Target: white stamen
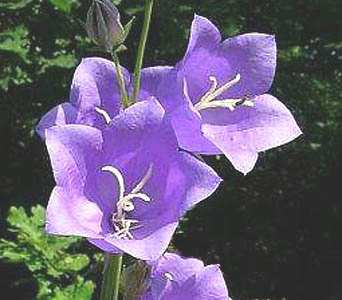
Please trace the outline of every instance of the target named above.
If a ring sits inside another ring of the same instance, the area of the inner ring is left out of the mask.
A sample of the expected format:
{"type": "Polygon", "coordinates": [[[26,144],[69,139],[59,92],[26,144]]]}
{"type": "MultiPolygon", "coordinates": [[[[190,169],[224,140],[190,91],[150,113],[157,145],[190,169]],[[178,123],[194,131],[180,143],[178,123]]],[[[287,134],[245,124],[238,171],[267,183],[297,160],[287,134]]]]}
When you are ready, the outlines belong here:
{"type": "Polygon", "coordinates": [[[124,196],[125,191],[124,180],[122,175],[118,169],[112,166],[105,166],[100,170],[104,171],[109,172],[117,179],[119,188],[119,199],[122,199],[124,196]]]}
{"type": "Polygon", "coordinates": [[[232,80],[228,82],[211,94],[210,100],[209,101],[216,99],[219,96],[235,85],[239,82],[241,78],[240,74],[237,74],[235,78],[232,80]]]}
{"type": "Polygon", "coordinates": [[[139,192],[144,186],[150,178],[152,174],[152,168],[153,170],[152,164],[150,164],[146,174],[145,175],[141,181],[132,189],[131,194],[134,194],[139,192]]]}
{"type": "Polygon", "coordinates": [[[141,193],[134,193],[136,194],[131,193],[123,198],[126,198],[124,199],[131,200],[135,198],[138,198],[144,201],[145,202],[149,202],[151,201],[150,197],[145,194],[141,193]]]}
{"type": "Polygon", "coordinates": [[[168,280],[173,281],[174,280],[173,275],[168,272],[167,271],[164,275],[168,280]]]}
{"type": "Polygon", "coordinates": [[[211,101],[209,100],[211,95],[215,92],[218,86],[218,83],[216,77],[212,76],[210,76],[209,79],[212,83],[210,88],[207,93],[203,96],[201,101],[204,102],[211,101]]]}
{"type": "Polygon", "coordinates": [[[101,115],[104,119],[107,125],[108,124],[109,124],[111,120],[110,116],[106,110],[105,112],[105,110],[98,107],[95,107],[95,111],[101,115]]]}
{"type": "Polygon", "coordinates": [[[209,79],[212,83],[212,84],[209,90],[200,100],[195,106],[198,111],[210,108],[227,108],[232,111],[234,111],[236,107],[241,105],[250,107],[254,107],[254,103],[247,98],[237,99],[216,99],[221,95],[239,82],[241,78],[240,74],[237,74],[234,78],[219,88],[218,89],[218,84],[217,80],[214,76],[210,76],[209,79]]]}
{"type": "Polygon", "coordinates": [[[250,100],[244,99],[223,99],[221,100],[217,100],[206,103],[205,103],[198,109],[201,110],[211,108],[227,108],[232,111],[234,111],[236,107],[241,105],[243,106],[254,107],[254,103],[250,100]]]}
{"type": "Polygon", "coordinates": [[[126,213],[132,212],[135,208],[133,201],[135,199],[139,199],[145,202],[150,202],[151,198],[147,195],[140,192],[152,175],[152,164],[150,164],[148,169],[146,173],[140,182],[135,186],[131,192],[126,195],[125,194],[124,178],[118,169],[112,166],[103,166],[102,171],[110,172],[117,180],[119,188],[119,198],[116,205],[117,207],[117,212],[113,214],[111,218],[112,224],[114,228],[114,232],[113,236],[120,239],[133,239],[133,235],[131,234],[130,230],[140,228],[142,225],[137,225],[132,227],[133,224],[137,224],[139,221],[131,219],[126,219],[126,213]]]}
{"type": "Polygon", "coordinates": [[[123,201],[122,208],[125,212],[130,212],[134,210],[135,208],[134,204],[133,203],[129,201],[125,201],[124,203],[123,201]]]}

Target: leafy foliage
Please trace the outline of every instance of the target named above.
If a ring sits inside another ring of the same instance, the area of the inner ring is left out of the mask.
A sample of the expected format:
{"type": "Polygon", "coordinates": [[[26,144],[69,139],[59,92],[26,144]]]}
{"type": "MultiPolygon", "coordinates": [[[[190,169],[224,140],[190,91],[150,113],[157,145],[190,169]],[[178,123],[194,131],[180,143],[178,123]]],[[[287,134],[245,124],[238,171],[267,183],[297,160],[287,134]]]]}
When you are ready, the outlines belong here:
{"type": "Polygon", "coordinates": [[[78,1],[72,0],[49,0],[50,3],[57,9],[61,10],[62,12],[69,13],[71,12],[72,6],[78,1]]]}
{"type": "Polygon", "coordinates": [[[33,2],[33,0],[12,0],[14,1],[9,0],[5,0],[5,1],[0,3],[0,8],[6,10],[16,10],[24,8],[33,2]]]}
{"type": "Polygon", "coordinates": [[[7,220],[9,224],[9,230],[15,234],[16,238],[14,241],[3,239],[0,240],[0,258],[10,263],[23,263],[30,270],[38,285],[38,290],[37,299],[42,300],[46,299],[61,300],[78,299],[82,300],[91,299],[95,284],[91,281],[86,281],[80,274],[82,270],[89,266],[90,261],[88,255],[77,253],[72,248],[81,240],[78,238],[70,237],[66,238],[47,235],[43,230],[45,210],[42,206],[38,205],[31,208],[31,216],[27,215],[23,207],[12,207],[7,220]],[[66,286],[65,282],[69,283],[66,286]]]}

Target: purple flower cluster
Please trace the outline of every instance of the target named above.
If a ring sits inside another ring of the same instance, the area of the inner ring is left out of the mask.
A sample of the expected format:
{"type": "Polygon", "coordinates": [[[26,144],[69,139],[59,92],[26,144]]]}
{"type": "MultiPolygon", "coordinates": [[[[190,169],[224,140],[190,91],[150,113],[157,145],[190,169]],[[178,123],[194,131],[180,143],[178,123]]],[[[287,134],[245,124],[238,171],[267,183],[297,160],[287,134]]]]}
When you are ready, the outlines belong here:
{"type": "MultiPolygon", "coordinates": [[[[207,165],[190,153],[208,155],[224,154],[237,170],[245,174],[253,169],[259,152],[284,144],[299,136],[301,132],[289,110],[278,100],[267,93],[273,81],[276,65],[276,44],[273,36],[255,33],[242,35],[222,41],[218,29],[206,18],[195,16],[192,26],[189,45],[185,56],[175,67],[161,66],[144,69],[138,102],[126,109],[122,107],[115,69],[112,62],[101,58],[84,58],[76,71],[72,83],[69,101],[55,107],[43,117],[37,127],[38,134],[46,141],[56,183],[48,203],[46,230],[53,234],[82,236],[104,251],[118,254],[127,253],[139,259],[153,261],[160,259],[153,267],[150,290],[142,299],[228,299],[228,295],[221,273],[216,266],[205,267],[196,259],[183,259],[169,253],[160,258],[169,243],[181,217],[196,204],[211,195],[221,182],[220,177],[207,165]]],[[[132,76],[127,70],[122,69],[127,90],[132,91],[132,76]]]]}

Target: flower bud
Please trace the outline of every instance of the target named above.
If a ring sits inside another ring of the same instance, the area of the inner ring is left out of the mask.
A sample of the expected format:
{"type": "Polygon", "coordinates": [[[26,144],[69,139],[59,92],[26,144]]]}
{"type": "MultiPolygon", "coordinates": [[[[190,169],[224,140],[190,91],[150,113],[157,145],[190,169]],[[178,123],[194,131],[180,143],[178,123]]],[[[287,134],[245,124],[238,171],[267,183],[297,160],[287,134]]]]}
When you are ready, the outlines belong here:
{"type": "Polygon", "coordinates": [[[92,40],[106,51],[111,52],[114,47],[118,46],[124,42],[125,36],[125,30],[120,21],[120,15],[118,10],[114,4],[109,0],[94,0],[91,5],[88,11],[87,16],[86,27],[88,35],[92,40]]]}

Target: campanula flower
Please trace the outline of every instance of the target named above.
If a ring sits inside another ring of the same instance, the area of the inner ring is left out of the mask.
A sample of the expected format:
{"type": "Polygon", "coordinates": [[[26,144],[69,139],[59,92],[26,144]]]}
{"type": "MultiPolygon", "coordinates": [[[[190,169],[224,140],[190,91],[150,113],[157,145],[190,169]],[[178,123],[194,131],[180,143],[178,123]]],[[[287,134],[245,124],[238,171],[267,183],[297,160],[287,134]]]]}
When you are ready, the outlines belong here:
{"type": "MultiPolygon", "coordinates": [[[[122,105],[120,99],[120,92],[116,78],[116,74],[114,64],[108,60],[101,58],[85,58],[80,64],[75,71],[70,91],[70,101],[56,106],[43,116],[36,128],[39,135],[44,138],[46,129],[54,125],[77,124],[83,124],[95,127],[101,129],[106,127],[107,123],[122,110],[122,105]]],[[[130,74],[126,69],[122,68],[126,85],[130,85],[130,74]]]]}
{"type": "Polygon", "coordinates": [[[229,300],[228,291],[222,273],[218,265],[212,265],[204,266],[203,262],[194,258],[184,258],[172,253],[165,253],[159,260],[151,264],[151,268],[150,277],[147,282],[148,287],[144,294],[140,297],[140,300],[225,300],[229,300]]]}
{"type": "Polygon", "coordinates": [[[180,218],[191,207],[209,196],[217,187],[221,180],[212,169],[188,153],[179,150],[173,130],[166,122],[164,109],[155,99],[137,103],[120,113],[110,121],[106,128],[101,130],[91,126],[76,124],[53,126],[46,130],[46,143],[55,177],[56,185],[51,195],[47,209],[46,232],[59,235],[73,235],[86,237],[90,242],[105,251],[113,253],[127,253],[142,260],[155,260],[163,253],[168,245],[180,218]]]}
{"type": "Polygon", "coordinates": [[[245,174],[252,170],[257,160],[258,153],[291,141],[300,135],[301,131],[289,110],[278,100],[273,96],[267,93],[271,86],[274,77],[276,65],[276,44],[274,36],[265,34],[255,33],[244,34],[222,41],[219,30],[207,19],[196,15],[192,25],[189,44],[184,58],[174,67],[155,67],[144,69],[142,77],[142,89],[140,95],[143,99],[151,95],[157,98],[166,110],[174,127],[180,147],[195,153],[211,155],[224,154],[231,162],[235,168],[245,174]]]}

